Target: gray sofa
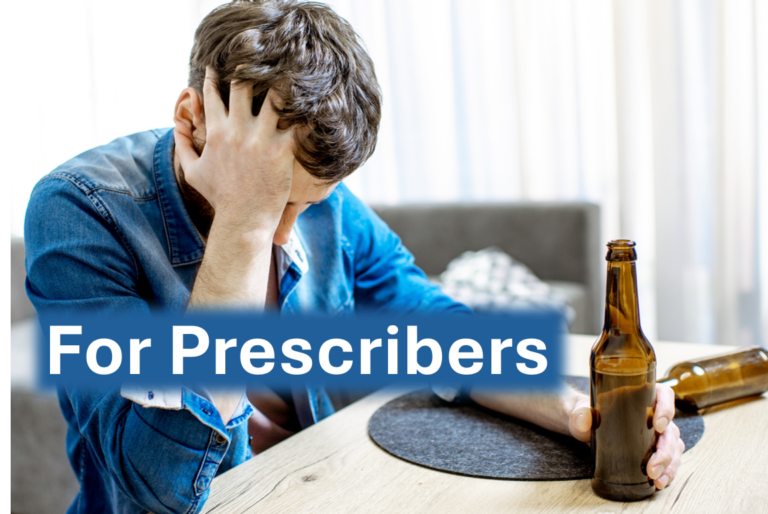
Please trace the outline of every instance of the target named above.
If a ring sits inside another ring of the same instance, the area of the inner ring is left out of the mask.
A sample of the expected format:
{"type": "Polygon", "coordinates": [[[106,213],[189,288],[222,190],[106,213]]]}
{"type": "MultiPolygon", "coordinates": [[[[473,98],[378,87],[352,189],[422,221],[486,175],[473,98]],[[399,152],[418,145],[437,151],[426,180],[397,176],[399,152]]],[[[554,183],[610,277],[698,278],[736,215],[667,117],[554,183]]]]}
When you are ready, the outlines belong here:
{"type": "Polygon", "coordinates": [[[600,240],[599,207],[586,203],[560,203],[516,202],[493,204],[452,204],[377,206],[373,209],[401,238],[404,244],[414,255],[416,264],[422,268],[428,276],[436,277],[445,270],[449,262],[465,251],[474,251],[495,246],[529,267],[537,276],[565,296],[576,312],[576,316],[570,328],[571,333],[597,333],[601,325],[604,272],[602,261],[604,253],[600,240]]]}
{"type": "MultiPolygon", "coordinates": [[[[570,331],[581,333],[598,333],[601,319],[603,247],[599,238],[599,211],[597,206],[584,203],[517,203],[485,204],[442,204],[402,206],[375,206],[375,210],[401,237],[405,245],[414,254],[417,264],[430,276],[435,277],[445,270],[448,262],[465,251],[496,246],[531,268],[536,275],[564,294],[577,313],[570,331]]],[[[24,249],[22,240],[13,240],[11,257],[12,379],[11,460],[12,465],[11,510],[17,514],[63,513],[79,488],[67,460],[64,445],[66,427],[53,392],[42,393],[34,389],[33,369],[34,357],[32,342],[36,322],[33,309],[24,291],[24,249]]],[[[345,404],[358,395],[335,395],[335,401],[345,404]]]]}

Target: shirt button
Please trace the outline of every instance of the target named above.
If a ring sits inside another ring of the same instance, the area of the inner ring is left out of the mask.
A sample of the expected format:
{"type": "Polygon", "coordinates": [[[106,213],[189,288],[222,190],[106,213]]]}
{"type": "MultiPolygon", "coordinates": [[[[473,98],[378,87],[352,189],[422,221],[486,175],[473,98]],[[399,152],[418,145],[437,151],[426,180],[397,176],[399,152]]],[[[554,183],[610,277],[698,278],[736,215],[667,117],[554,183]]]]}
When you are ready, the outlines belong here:
{"type": "Polygon", "coordinates": [[[221,433],[217,433],[215,439],[217,444],[225,444],[227,440],[226,439],[221,433]]]}

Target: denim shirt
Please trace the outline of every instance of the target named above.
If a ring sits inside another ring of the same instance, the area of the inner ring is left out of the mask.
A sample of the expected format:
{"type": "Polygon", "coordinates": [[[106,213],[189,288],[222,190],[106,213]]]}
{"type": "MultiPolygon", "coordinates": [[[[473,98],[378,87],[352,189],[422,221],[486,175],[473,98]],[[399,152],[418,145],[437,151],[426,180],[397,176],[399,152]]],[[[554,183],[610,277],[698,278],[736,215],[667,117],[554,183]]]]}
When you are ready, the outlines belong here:
{"type": "MultiPolygon", "coordinates": [[[[133,134],[81,154],[54,170],[37,184],[30,199],[25,222],[27,292],[39,313],[52,308],[147,312],[154,308],[184,311],[206,248],[185,208],[173,168],[173,131],[166,129],[133,134]]],[[[81,487],[69,513],[116,512],[190,513],[199,511],[207,498],[212,477],[250,458],[246,420],[254,411],[244,395],[231,420],[225,426],[207,394],[187,386],[178,390],[98,391],[71,387],[59,391],[61,409],[68,423],[67,452],[81,487]]],[[[341,183],[325,201],[309,207],[298,219],[288,243],[278,251],[279,307],[282,313],[310,311],[336,315],[366,308],[394,312],[470,312],[466,307],[451,300],[427,280],[397,236],[341,183]]],[[[303,395],[294,394],[295,406],[303,427],[333,412],[325,394],[307,389],[303,395]]]]}

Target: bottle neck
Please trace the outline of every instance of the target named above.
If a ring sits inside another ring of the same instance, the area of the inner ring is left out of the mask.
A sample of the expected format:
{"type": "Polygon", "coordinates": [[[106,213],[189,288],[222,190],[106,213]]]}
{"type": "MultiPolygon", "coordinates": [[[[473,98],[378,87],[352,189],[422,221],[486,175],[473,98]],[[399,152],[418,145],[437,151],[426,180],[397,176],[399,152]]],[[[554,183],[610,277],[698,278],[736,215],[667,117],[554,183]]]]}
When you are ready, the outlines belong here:
{"type": "Polygon", "coordinates": [[[604,331],[624,333],[636,333],[641,331],[640,324],[637,287],[635,261],[608,261],[608,267],[604,331]]]}

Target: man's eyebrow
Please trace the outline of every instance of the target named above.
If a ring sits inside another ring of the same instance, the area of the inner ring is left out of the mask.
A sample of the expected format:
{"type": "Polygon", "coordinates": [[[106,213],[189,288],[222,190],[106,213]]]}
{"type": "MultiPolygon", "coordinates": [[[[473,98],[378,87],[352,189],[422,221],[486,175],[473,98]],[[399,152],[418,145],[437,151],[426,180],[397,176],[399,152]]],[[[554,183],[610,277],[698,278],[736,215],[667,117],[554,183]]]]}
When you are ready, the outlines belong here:
{"type": "MultiPolygon", "coordinates": [[[[320,201],[316,201],[302,202],[302,204],[309,204],[314,205],[319,204],[319,203],[324,200],[318,200],[320,201]]],[[[287,202],[287,205],[291,205],[294,206],[298,204],[297,202],[289,202],[291,201],[287,202]]]]}

